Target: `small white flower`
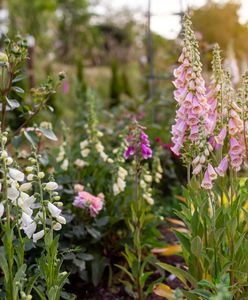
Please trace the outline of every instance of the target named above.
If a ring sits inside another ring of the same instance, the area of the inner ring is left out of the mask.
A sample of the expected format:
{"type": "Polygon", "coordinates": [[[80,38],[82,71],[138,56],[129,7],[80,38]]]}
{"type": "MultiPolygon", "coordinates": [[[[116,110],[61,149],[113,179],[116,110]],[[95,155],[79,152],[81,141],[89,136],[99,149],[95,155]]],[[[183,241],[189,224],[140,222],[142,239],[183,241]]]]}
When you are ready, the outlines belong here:
{"type": "Polygon", "coordinates": [[[104,146],[99,142],[95,145],[96,151],[100,153],[101,152],[103,152],[104,148],[104,146]]]}
{"type": "Polygon", "coordinates": [[[27,170],[25,171],[29,173],[33,171],[34,168],[31,166],[28,166],[28,168],[27,166],[25,170],[27,170]]]}
{"type": "Polygon", "coordinates": [[[152,182],[152,176],[150,175],[144,175],[144,177],[145,181],[149,183],[152,182]]]}
{"type": "Polygon", "coordinates": [[[69,160],[67,159],[65,159],[61,165],[61,167],[64,171],[68,170],[69,164],[69,160]]]}
{"type": "Polygon", "coordinates": [[[47,184],[46,182],[45,189],[51,191],[58,189],[56,188],[58,188],[58,184],[55,182],[48,182],[47,184]]]}
{"type": "Polygon", "coordinates": [[[82,168],[88,165],[88,163],[81,159],[76,159],[74,162],[74,163],[77,167],[82,168]]]}
{"type": "Polygon", "coordinates": [[[32,188],[32,184],[29,182],[22,184],[19,189],[20,189],[20,191],[24,192],[30,190],[32,188]]]}
{"type": "Polygon", "coordinates": [[[34,221],[27,226],[23,228],[24,231],[28,238],[30,239],[34,233],[37,227],[37,225],[35,221],[34,221]]]}
{"type": "Polygon", "coordinates": [[[90,151],[90,149],[86,148],[82,150],[81,153],[82,157],[87,157],[89,155],[90,151]]]}
{"type": "Polygon", "coordinates": [[[59,216],[56,218],[59,223],[62,224],[66,224],[66,220],[63,216],[59,216]]]}
{"type": "Polygon", "coordinates": [[[12,164],[13,163],[13,159],[11,157],[7,157],[6,162],[6,163],[8,166],[12,164]]]}
{"type": "Polygon", "coordinates": [[[33,181],[34,179],[34,174],[28,174],[27,179],[29,181],[33,181]]]}
{"type": "Polygon", "coordinates": [[[62,226],[59,222],[56,222],[52,227],[53,229],[57,231],[61,230],[62,226]]]}
{"type": "Polygon", "coordinates": [[[8,156],[8,154],[6,150],[3,150],[1,153],[1,157],[2,159],[6,159],[8,156]]]}
{"type": "Polygon", "coordinates": [[[120,190],[123,191],[124,191],[124,190],[126,186],[125,180],[124,182],[120,177],[117,179],[117,184],[120,190]]]}
{"type": "Polygon", "coordinates": [[[103,133],[100,131],[97,132],[97,137],[103,137],[103,133]]]}
{"type": "Polygon", "coordinates": [[[113,192],[115,196],[119,194],[120,192],[118,185],[115,183],[113,185],[113,192]]]}
{"type": "Polygon", "coordinates": [[[20,182],[24,181],[24,173],[14,168],[9,168],[9,174],[11,178],[15,180],[20,182]]]}
{"type": "Polygon", "coordinates": [[[110,158],[108,158],[107,161],[108,163],[113,164],[114,162],[114,160],[110,158]]]}
{"type": "Polygon", "coordinates": [[[145,189],[146,188],[146,184],[144,180],[143,181],[141,178],[140,183],[141,188],[145,189]]]}
{"type": "Polygon", "coordinates": [[[61,209],[60,209],[50,202],[48,202],[48,209],[52,216],[52,217],[56,218],[60,215],[61,211],[61,209]]]}
{"type": "Polygon", "coordinates": [[[203,154],[200,158],[200,164],[204,164],[206,160],[206,158],[203,154]]]}
{"type": "Polygon", "coordinates": [[[0,203],[0,217],[1,219],[4,213],[4,207],[3,203],[0,203]]]}
{"type": "Polygon", "coordinates": [[[80,142],[80,149],[82,150],[88,146],[89,142],[88,140],[83,140],[85,141],[80,142]]]}
{"type": "Polygon", "coordinates": [[[107,161],[108,157],[108,155],[104,152],[100,152],[100,157],[104,160],[102,161],[107,161]]]}
{"type": "Polygon", "coordinates": [[[38,174],[38,178],[42,179],[43,178],[45,177],[45,173],[43,172],[39,172],[38,174]]]}
{"type": "Polygon", "coordinates": [[[38,232],[33,234],[33,242],[36,243],[39,239],[43,238],[44,234],[44,230],[42,230],[38,232]]]}
{"type": "Polygon", "coordinates": [[[21,223],[21,227],[23,228],[28,226],[29,225],[33,222],[33,220],[29,215],[24,212],[22,212],[21,223]]]}
{"type": "Polygon", "coordinates": [[[8,199],[13,200],[11,201],[15,201],[19,195],[19,191],[14,187],[10,187],[9,189],[8,187],[7,193],[8,199]]]}
{"type": "Polygon", "coordinates": [[[118,175],[121,177],[120,175],[123,175],[125,178],[128,174],[127,170],[120,166],[118,170],[118,175]]]}

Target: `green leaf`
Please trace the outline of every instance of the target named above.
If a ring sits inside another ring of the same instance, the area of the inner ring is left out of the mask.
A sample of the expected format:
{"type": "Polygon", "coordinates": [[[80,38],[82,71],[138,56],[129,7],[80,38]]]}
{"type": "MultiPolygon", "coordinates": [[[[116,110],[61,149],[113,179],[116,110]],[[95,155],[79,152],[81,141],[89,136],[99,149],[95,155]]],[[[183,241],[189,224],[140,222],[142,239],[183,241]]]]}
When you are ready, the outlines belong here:
{"type": "Polygon", "coordinates": [[[7,102],[8,106],[10,109],[11,110],[13,110],[19,107],[20,105],[20,104],[17,100],[13,99],[9,99],[6,97],[7,102]]]}
{"type": "Polygon", "coordinates": [[[34,148],[35,148],[38,141],[37,142],[37,137],[31,133],[30,133],[26,131],[24,131],[24,135],[26,138],[31,144],[34,148]]]}
{"type": "Polygon", "coordinates": [[[146,272],[142,274],[139,281],[140,281],[140,285],[143,287],[146,281],[153,273],[154,272],[146,272]]]}
{"type": "Polygon", "coordinates": [[[115,265],[115,266],[122,270],[122,271],[128,275],[132,282],[136,281],[135,280],[132,274],[130,273],[132,272],[130,272],[123,266],[116,264],[115,265]]]}
{"type": "Polygon", "coordinates": [[[195,287],[197,286],[197,282],[190,274],[185,271],[181,269],[170,265],[165,263],[157,263],[157,265],[169,272],[173,274],[188,288],[187,280],[193,287],[195,287]]]}
{"type": "Polygon", "coordinates": [[[9,275],[8,263],[4,253],[1,250],[0,255],[0,267],[2,270],[6,279],[7,277],[8,279],[9,275]]]}
{"type": "Polygon", "coordinates": [[[51,140],[56,141],[57,141],[57,138],[53,131],[50,129],[42,127],[39,127],[38,130],[43,133],[44,136],[51,140]]]}
{"type": "Polygon", "coordinates": [[[197,236],[192,240],[191,245],[191,250],[194,255],[199,258],[202,254],[202,242],[200,237],[198,236],[197,236]]]}
{"type": "Polygon", "coordinates": [[[31,294],[31,292],[34,286],[34,284],[40,275],[40,273],[37,273],[30,278],[29,279],[27,284],[26,289],[25,291],[27,295],[31,294]]]}
{"type": "Polygon", "coordinates": [[[17,86],[12,86],[12,90],[13,90],[17,93],[19,93],[24,94],[25,92],[23,89],[17,86]]]}
{"type": "Polygon", "coordinates": [[[34,289],[40,298],[42,300],[47,300],[47,298],[46,297],[40,289],[34,286],[34,289]]]}
{"type": "Polygon", "coordinates": [[[26,76],[22,74],[20,74],[16,76],[12,81],[12,83],[15,83],[21,81],[26,78],[26,76]]]}

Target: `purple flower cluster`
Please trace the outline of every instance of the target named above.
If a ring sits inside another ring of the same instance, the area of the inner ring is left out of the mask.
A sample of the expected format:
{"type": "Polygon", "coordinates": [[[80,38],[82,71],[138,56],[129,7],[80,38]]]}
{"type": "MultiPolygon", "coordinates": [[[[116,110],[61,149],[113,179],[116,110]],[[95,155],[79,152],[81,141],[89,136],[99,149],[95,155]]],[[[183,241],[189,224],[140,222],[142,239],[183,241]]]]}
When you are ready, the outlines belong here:
{"type": "Polygon", "coordinates": [[[152,150],[150,146],[150,142],[147,134],[142,130],[138,127],[130,133],[128,137],[127,136],[128,147],[124,154],[124,158],[127,159],[131,156],[141,153],[142,157],[145,159],[151,158],[152,156],[152,150]]]}

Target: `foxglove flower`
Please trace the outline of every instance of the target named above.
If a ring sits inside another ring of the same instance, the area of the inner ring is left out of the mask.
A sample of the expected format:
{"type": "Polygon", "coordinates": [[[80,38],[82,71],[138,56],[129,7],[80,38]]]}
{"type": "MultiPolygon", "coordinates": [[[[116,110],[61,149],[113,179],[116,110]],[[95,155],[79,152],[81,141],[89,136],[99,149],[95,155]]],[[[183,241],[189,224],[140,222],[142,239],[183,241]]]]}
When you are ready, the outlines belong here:
{"type": "Polygon", "coordinates": [[[92,217],[96,217],[103,208],[104,195],[103,194],[99,194],[97,197],[90,194],[90,193],[83,191],[82,191],[78,193],[78,194],[75,198],[73,204],[76,207],[84,209],[89,210],[89,212],[92,217]]]}
{"type": "Polygon", "coordinates": [[[196,145],[198,141],[205,137],[205,133],[207,130],[207,122],[205,119],[208,114],[209,109],[209,105],[207,102],[205,84],[201,74],[201,66],[197,42],[193,32],[190,27],[192,22],[186,17],[184,24],[184,31],[185,35],[184,40],[184,46],[178,61],[182,64],[178,68],[174,70],[175,81],[173,82],[176,88],[174,95],[175,99],[178,103],[178,110],[177,110],[175,123],[172,127],[172,141],[174,145],[171,149],[173,153],[179,156],[182,148],[188,143],[190,151],[192,151],[192,145],[196,145]]]}
{"type": "Polygon", "coordinates": [[[150,142],[148,136],[144,131],[145,128],[140,126],[137,122],[133,124],[135,126],[131,129],[129,134],[126,140],[128,144],[127,150],[124,153],[124,158],[127,159],[131,156],[143,157],[141,158],[146,159],[153,157],[152,156],[152,150],[150,146],[150,142]]]}

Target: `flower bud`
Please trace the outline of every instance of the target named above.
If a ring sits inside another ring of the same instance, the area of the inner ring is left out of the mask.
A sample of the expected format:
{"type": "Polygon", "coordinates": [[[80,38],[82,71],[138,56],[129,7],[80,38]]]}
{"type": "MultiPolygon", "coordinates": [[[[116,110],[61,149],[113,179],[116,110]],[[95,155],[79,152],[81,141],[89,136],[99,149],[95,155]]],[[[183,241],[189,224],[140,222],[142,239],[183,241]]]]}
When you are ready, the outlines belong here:
{"type": "Polygon", "coordinates": [[[20,191],[24,192],[30,190],[32,188],[32,184],[29,182],[27,183],[25,183],[20,186],[20,191]]]}
{"type": "Polygon", "coordinates": [[[39,172],[38,174],[38,178],[42,179],[43,178],[45,177],[45,173],[43,172],[39,172]]]}
{"type": "Polygon", "coordinates": [[[59,196],[55,196],[54,199],[56,201],[60,200],[62,198],[59,196]]]}
{"type": "Polygon", "coordinates": [[[62,226],[59,222],[57,222],[51,227],[56,231],[57,231],[61,230],[62,226]]]}
{"type": "Polygon", "coordinates": [[[6,162],[6,163],[8,166],[12,164],[13,163],[13,159],[11,157],[7,157],[6,162]]]}
{"type": "Polygon", "coordinates": [[[6,159],[8,156],[8,154],[6,150],[3,150],[1,153],[1,157],[2,159],[6,159]]]}
{"type": "Polygon", "coordinates": [[[26,172],[31,173],[32,172],[34,168],[31,166],[27,166],[29,167],[26,167],[25,171],[26,169],[26,172]]]}
{"type": "Polygon", "coordinates": [[[56,190],[58,188],[58,184],[55,182],[48,182],[47,184],[46,182],[45,188],[46,190],[51,191],[56,190]]]}
{"type": "Polygon", "coordinates": [[[205,156],[203,154],[200,159],[200,164],[204,164],[206,160],[205,156]]]}
{"type": "Polygon", "coordinates": [[[59,223],[62,224],[66,224],[66,220],[63,216],[59,216],[56,218],[59,223]]]}
{"type": "Polygon", "coordinates": [[[29,181],[33,181],[34,180],[34,176],[36,175],[33,174],[28,174],[27,177],[28,182],[29,181]]]}

